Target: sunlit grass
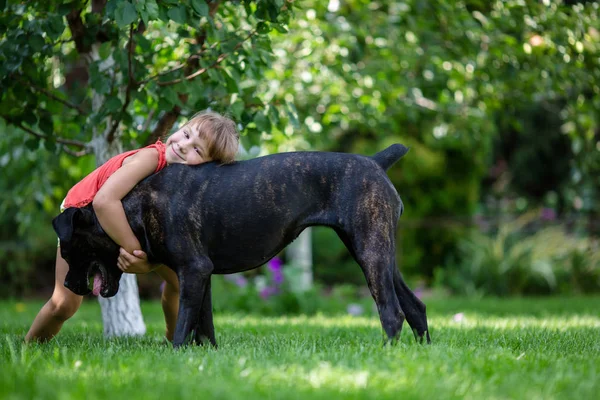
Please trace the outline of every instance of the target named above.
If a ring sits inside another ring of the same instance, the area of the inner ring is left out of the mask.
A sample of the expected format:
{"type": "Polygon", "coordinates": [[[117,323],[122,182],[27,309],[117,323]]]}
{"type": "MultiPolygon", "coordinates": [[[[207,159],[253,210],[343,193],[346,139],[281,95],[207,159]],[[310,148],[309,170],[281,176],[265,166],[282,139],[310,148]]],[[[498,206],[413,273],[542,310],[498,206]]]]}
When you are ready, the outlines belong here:
{"type": "Polygon", "coordinates": [[[405,329],[397,347],[382,346],[382,335],[378,319],[373,315],[356,317],[339,315],[265,317],[241,314],[215,315],[215,323],[219,348],[195,347],[175,351],[162,340],[163,323],[159,303],[146,303],[143,307],[149,333],[142,338],[103,339],[99,307],[88,301],[54,341],[43,345],[22,345],[22,338],[42,303],[0,302],[0,398],[22,399],[99,398],[151,399],[178,398],[286,398],[460,398],[593,399],[599,394],[600,352],[600,298],[484,300],[447,299],[427,301],[433,345],[417,346],[409,329],[405,329]]]}

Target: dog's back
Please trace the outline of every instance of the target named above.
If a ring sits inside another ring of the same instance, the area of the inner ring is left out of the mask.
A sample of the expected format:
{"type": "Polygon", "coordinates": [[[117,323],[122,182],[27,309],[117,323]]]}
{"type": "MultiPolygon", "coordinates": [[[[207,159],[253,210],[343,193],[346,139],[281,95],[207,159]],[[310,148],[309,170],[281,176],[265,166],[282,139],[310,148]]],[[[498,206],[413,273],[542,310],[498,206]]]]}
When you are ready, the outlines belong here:
{"type": "Polygon", "coordinates": [[[127,215],[147,226],[152,225],[152,253],[158,257],[171,236],[187,242],[186,246],[201,247],[214,263],[216,273],[224,273],[253,268],[265,262],[280,251],[308,226],[319,225],[344,228],[359,214],[364,213],[366,208],[376,208],[383,204],[398,209],[390,215],[397,220],[401,211],[401,201],[381,166],[371,157],[342,153],[314,152],[281,153],[226,165],[211,163],[194,166],[172,165],[141,183],[123,200],[127,215]]]}

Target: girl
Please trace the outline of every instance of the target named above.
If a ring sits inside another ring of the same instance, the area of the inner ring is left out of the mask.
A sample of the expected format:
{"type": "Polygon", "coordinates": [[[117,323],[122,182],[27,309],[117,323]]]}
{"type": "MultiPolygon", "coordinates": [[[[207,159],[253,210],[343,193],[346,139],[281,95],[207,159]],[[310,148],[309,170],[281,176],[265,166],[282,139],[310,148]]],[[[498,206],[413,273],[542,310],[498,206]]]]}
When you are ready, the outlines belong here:
{"type": "MultiPolygon", "coordinates": [[[[152,145],[115,156],[87,176],[69,191],[60,209],[71,207],[83,207],[91,202],[100,224],[104,230],[121,248],[117,264],[124,273],[146,273],[152,270],[156,271],[165,281],[162,297],[162,303],[166,324],[166,338],[172,342],[177,317],[179,298],[179,284],[176,274],[166,266],[152,266],[148,264],[147,258],[127,221],[121,200],[136,184],[148,176],[159,171],[167,165],[175,163],[195,165],[211,161],[229,163],[233,161],[239,145],[239,134],[233,121],[217,113],[211,112],[203,112],[196,115],[186,124],[170,136],[164,145],[160,140],[152,145]]],[[[57,334],[65,321],[71,317],[80,307],[83,297],[75,294],[63,286],[69,268],[58,249],[56,259],[55,287],[51,299],[41,308],[25,338],[27,342],[34,340],[41,341],[49,340],[57,334]]]]}

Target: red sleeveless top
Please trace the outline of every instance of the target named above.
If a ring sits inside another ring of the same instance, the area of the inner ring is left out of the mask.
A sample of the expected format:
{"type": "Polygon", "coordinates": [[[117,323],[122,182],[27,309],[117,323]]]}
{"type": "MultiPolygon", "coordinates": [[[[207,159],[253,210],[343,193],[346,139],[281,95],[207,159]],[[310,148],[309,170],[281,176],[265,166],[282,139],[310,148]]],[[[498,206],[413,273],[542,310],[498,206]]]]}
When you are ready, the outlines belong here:
{"type": "MultiPolygon", "coordinates": [[[[64,201],[64,208],[75,207],[83,207],[91,203],[99,190],[111,175],[121,167],[123,162],[126,158],[139,152],[141,149],[134,150],[122,153],[111,158],[84,178],[70,189],[64,201]]],[[[158,165],[154,173],[158,172],[166,166],[166,145],[159,140],[154,144],[144,147],[144,149],[149,148],[155,148],[158,152],[158,165]]]]}

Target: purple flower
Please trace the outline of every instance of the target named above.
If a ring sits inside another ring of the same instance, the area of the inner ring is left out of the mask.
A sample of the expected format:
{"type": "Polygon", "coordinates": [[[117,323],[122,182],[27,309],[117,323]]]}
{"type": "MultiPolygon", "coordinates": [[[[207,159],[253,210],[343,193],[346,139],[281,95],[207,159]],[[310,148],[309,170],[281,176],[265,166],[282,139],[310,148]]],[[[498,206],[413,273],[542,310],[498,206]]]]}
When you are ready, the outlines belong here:
{"type": "Polygon", "coordinates": [[[275,257],[268,262],[268,266],[269,270],[273,272],[281,270],[283,263],[281,259],[277,257],[275,257]]]}
{"type": "Polygon", "coordinates": [[[246,287],[248,283],[246,278],[242,275],[240,274],[236,274],[235,279],[235,281],[234,281],[237,286],[241,288],[245,288],[246,287]]]}
{"type": "Polygon", "coordinates": [[[225,279],[230,282],[234,283],[237,286],[241,288],[245,288],[248,284],[247,280],[244,275],[240,274],[233,274],[229,275],[225,275],[225,279]]]}
{"type": "Polygon", "coordinates": [[[551,208],[546,207],[541,209],[541,219],[547,221],[552,221],[556,219],[556,214],[555,210],[551,208]]]}
{"type": "Polygon", "coordinates": [[[268,268],[271,273],[272,278],[273,282],[277,285],[281,285],[284,281],[284,277],[282,271],[282,267],[283,263],[281,259],[277,257],[275,257],[268,262],[268,268]]]}
{"type": "Polygon", "coordinates": [[[418,286],[414,291],[415,296],[419,299],[422,299],[423,295],[423,288],[422,286],[418,286]]]}
{"type": "Polygon", "coordinates": [[[280,285],[283,283],[284,279],[283,273],[279,271],[273,273],[273,281],[276,285],[280,285]]]}
{"type": "Polygon", "coordinates": [[[277,288],[268,286],[264,288],[259,293],[261,298],[266,299],[277,293],[277,288]]]}
{"type": "Polygon", "coordinates": [[[355,316],[358,316],[363,314],[364,313],[364,309],[363,308],[360,304],[352,303],[350,304],[348,304],[347,309],[348,314],[355,316]]]}

